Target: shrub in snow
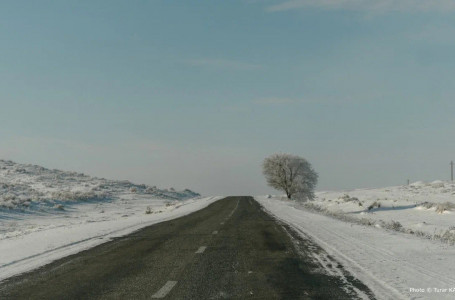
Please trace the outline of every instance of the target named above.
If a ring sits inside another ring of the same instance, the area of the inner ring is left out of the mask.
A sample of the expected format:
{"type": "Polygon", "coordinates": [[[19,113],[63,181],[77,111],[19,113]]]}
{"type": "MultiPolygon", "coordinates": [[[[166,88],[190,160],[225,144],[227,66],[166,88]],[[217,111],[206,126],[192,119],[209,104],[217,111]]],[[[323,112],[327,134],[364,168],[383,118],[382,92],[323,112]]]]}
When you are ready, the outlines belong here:
{"type": "Polygon", "coordinates": [[[133,193],[136,193],[137,192],[137,188],[135,187],[134,187],[129,190],[133,193]]]}
{"type": "Polygon", "coordinates": [[[397,221],[393,221],[394,220],[390,221],[391,222],[385,224],[385,228],[396,231],[403,231],[403,227],[401,223],[397,221]]]}
{"type": "Polygon", "coordinates": [[[150,206],[147,206],[145,213],[147,214],[151,214],[152,212],[152,210],[150,206]]]}
{"type": "Polygon", "coordinates": [[[347,194],[345,194],[341,197],[337,199],[344,202],[355,202],[360,203],[360,200],[359,199],[355,197],[351,197],[347,194]]]}
{"type": "Polygon", "coordinates": [[[375,208],[379,208],[381,207],[381,203],[377,201],[375,201],[368,207],[368,211],[369,211],[375,208]]]}
{"type": "Polygon", "coordinates": [[[415,235],[419,237],[427,238],[429,239],[431,238],[431,234],[430,236],[429,234],[419,230],[416,230],[412,233],[415,235]]]}
{"type": "Polygon", "coordinates": [[[85,191],[55,191],[50,194],[50,199],[54,200],[69,201],[78,201],[95,200],[99,200],[104,199],[108,197],[108,194],[103,192],[85,191]]]}
{"type": "Polygon", "coordinates": [[[435,208],[435,210],[436,212],[441,214],[445,212],[446,211],[450,211],[455,210],[455,204],[450,202],[440,203],[424,202],[419,205],[419,206],[427,209],[435,208]]]}
{"type": "Polygon", "coordinates": [[[455,230],[449,228],[449,229],[444,232],[434,234],[433,239],[438,239],[444,242],[446,242],[452,245],[455,244],[455,230]]]}
{"type": "Polygon", "coordinates": [[[445,212],[446,211],[450,211],[454,209],[455,209],[455,204],[448,202],[444,202],[446,203],[440,203],[436,205],[436,212],[441,214],[445,212]]]}
{"type": "Polygon", "coordinates": [[[433,207],[434,207],[435,204],[430,202],[424,202],[422,203],[418,206],[425,208],[425,209],[429,209],[433,207]]]}
{"type": "Polygon", "coordinates": [[[345,202],[351,201],[350,200],[350,196],[347,194],[342,195],[344,196],[339,197],[339,200],[341,200],[345,202]]]}

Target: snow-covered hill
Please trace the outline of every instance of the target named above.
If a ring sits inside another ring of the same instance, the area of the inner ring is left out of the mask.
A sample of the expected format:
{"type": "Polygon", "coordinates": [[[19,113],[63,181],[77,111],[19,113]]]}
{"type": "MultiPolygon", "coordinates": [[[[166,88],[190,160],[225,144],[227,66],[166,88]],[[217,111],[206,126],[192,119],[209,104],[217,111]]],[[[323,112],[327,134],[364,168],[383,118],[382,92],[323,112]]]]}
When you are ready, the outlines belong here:
{"type": "Polygon", "coordinates": [[[174,200],[182,200],[197,197],[199,194],[187,189],[183,191],[177,191],[172,188],[168,189],[159,189],[153,186],[134,184],[128,181],[116,181],[93,177],[80,173],[46,169],[40,166],[24,164],[20,164],[9,161],[0,160],[0,210],[9,209],[27,211],[40,211],[54,209],[60,210],[64,209],[67,202],[106,200],[110,200],[137,195],[145,195],[155,198],[174,200]]]}

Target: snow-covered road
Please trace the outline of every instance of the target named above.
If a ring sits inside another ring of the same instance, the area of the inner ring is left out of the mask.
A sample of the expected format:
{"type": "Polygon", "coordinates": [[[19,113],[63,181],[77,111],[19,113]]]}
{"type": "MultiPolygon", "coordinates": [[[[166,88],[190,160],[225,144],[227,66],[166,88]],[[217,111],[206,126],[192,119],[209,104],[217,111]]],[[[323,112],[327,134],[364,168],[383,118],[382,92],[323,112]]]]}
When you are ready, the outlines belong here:
{"type": "Polygon", "coordinates": [[[310,236],[331,255],[337,259],[348,270],[369,287],[379,299],[454,299],[455,293],[455,247],[436,241],[427,240],[407,234],[377,228],[358,225],[345,222],[294,207],[292,202],[263,197],[256,197],[266,210],[293,227],[303,235],[310,236]]]}

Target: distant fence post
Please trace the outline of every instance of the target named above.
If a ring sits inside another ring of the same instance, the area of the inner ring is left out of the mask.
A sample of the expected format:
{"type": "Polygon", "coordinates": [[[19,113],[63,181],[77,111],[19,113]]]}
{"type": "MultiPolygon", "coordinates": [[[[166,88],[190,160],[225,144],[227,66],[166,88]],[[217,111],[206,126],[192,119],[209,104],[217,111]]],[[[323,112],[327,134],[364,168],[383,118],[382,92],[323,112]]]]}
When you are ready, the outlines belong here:
{"type": "Polygon", "coordinates": [[[454,163],[452,160],[450,164],[451,166],[451,180],[453,183],[453,169],[454,163]]]}

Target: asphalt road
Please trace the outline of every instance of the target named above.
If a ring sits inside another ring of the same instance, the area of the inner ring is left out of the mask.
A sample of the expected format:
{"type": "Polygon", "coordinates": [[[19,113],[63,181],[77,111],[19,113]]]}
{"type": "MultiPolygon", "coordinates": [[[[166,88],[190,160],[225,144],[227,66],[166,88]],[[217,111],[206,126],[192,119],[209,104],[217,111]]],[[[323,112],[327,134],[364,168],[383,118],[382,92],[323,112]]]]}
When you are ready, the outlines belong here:
{"type": "Polygon", "coordinates": [[[229,197],[212,204],[206,208],[184,217],[150,226],[125,237],[119,238],[86,251],[59,260],[34,271],[11,278],[0,285],[0,299],[200,299],[352,299],[357,297],[359,291],[373,298],[368,288],[347,273],[342,266],[333,261],[327,264],[337,272],[321,272],[321,261],[314,257],[331,257],[323,254],[322,250],[308,238],[302,238],[288,227],[269,216],[252,197],[229,197]],[[336,273],[344,276],[332,276],[336,273]]]}

